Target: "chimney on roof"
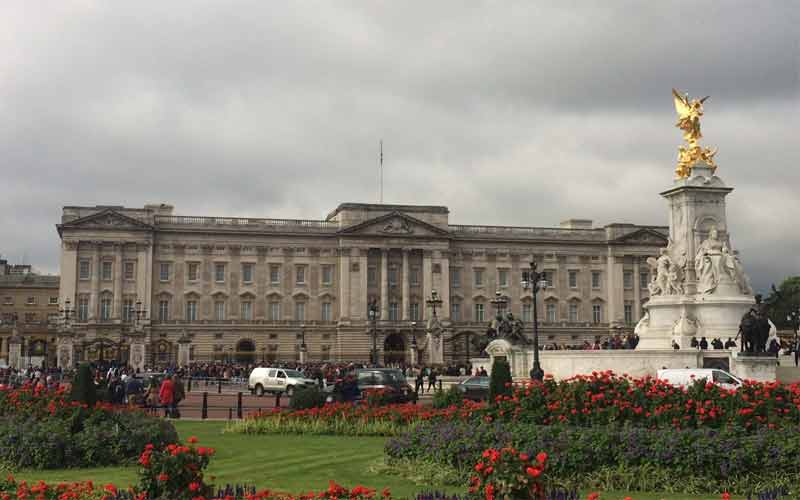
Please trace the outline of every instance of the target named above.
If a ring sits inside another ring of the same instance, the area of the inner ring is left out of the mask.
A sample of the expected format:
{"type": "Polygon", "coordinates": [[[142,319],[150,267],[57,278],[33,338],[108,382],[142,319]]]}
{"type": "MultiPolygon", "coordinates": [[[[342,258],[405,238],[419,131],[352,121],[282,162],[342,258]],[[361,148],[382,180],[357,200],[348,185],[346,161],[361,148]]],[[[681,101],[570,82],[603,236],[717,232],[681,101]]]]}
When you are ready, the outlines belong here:
{"type": "Polygon", "coordinates": [[[560,223],[560,227],[563,229],[593,229],[593,221],[588,219],[568,219],[560,223]]]}
{"type": "Polygon", "coordinates": [[[162,203],[160,204],[146,204],[144,207],[145,210],[152,212],[153,215],[172,215],[174,206],[166,203],[162,203]]]}

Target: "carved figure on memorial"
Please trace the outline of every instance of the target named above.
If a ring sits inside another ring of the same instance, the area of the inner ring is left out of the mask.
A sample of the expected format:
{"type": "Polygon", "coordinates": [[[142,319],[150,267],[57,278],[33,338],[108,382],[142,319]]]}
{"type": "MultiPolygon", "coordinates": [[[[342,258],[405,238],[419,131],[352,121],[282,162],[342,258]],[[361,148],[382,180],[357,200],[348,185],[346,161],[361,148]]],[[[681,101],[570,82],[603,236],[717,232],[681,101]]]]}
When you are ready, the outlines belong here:
{"type": "Polygon", "coordinates": [[[682,278],[682,272],[680,266],[670,257],[668,248],[660,249],[660,256],[656,259],[651,257],[647,259],[647,263],[651,268],[652,280],[648,287],[651,296],[664,295],[674,295],[683,293],[682,278]]]}
{"type": "Polygon", "coordinates": [[[723,270],[724,259],[723,250],[723,243],[719,238],[716,226],[712,226],[709,232],[708,238],[701,243],[695,257],[695,265],[698,281],[698,291],[702,294],[710,294],[714,292],[719,283],[723,270]]]}
{"type": "Polygon", "coordinates": [[[523,330],[523,322],[519,319],[514,318],[513,314],[509,312],[506,319],[506,323],[508,326],[507,333],[504,338],[506,338],[509,342],[513,343],[528,344],[529,342],[525,336],[523,330]]]}
{"type": "Polygon", "coordinates": [[[443,328],[439,319],[437,315],[433,315],[429,318],[426,329],[428,334],[432,336],[437,342],[442,335],[444,329],[443,328]]]}
{"type": "Polygon", "coordinates": [[[714,161],[714,156],[717,151],[702,147],[697,143],[702,136],[700,128],[700,118],[703,114],[703,104],[709,96],[699,99],[690,99],[688,95],[682,95],[675,89],[672,90],[675,107],[679,119],[675,126],[682,130],[686,146],[681,145],[678,149],[678,164],[676,168],[676,177],[681,178],[690,178],[692,166],[700,160],[710,166],[713,174],[717,167],[714,161]]]}
{"type": "Polygon", "coordinates": [[[644,314],[640,320],[639,320],[634,329],[634,334],[640,336],[645,333],[649,325],[650,319],[649,311],[645,309],[644,314]]]}
{"type": "Polygon", "coordinates": [[[724,265],[727,272],[738,286],[742,294],[749,295],[753,293],[753,290],[748,276],[745,274],[743,266],[738,257],[739,252],[735,250],[731,253],[727,253],[727,248],[723,248],[723,253],[725,256],[724,265]]]}

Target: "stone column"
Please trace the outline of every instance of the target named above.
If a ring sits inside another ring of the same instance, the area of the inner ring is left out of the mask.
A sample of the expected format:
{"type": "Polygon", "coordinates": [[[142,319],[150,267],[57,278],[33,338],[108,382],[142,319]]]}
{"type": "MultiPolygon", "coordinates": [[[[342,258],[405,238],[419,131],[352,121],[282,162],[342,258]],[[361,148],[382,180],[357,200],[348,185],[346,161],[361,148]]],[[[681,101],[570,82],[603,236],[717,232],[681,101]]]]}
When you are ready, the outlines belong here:
{"type": "Polygon", "coordinates": [[[350,317],[350,288],[350,262],[351,250],[348,248],[341,248],[340,251],[339,265],[340,275],[339,285],[340,293],[340,321],[347,321],[350,317]]]}
{"type": "MultiPolygon", "coordinates": [[[[132,340],[129,352],[129,363],[135,372],[140,372],[144,370],[146,355],[144,340],[144,337],[137,337],[132,340]]],[[[180,360],[180,353],[179,358],[180,360]]]]}
{"type": "Polygon", "coordinates": [[[389,253],[388,249],[381,249],[381,293],[380,316],[380,320],[388,320],[388,300],[389,296],[388,279],[388,255],[389,253]]]}
{"type": "Polygon", "coordinates": [[[151,302],[151,298],[152,266],[151,245],[139,243],[137,247],[136,278],[136,299],[141,301],[143,307],[148,313],[150,318],[157,317],[158,311],[154,311],[151,302]]]}
{"type": "Polygon", "coordinates": [[[22,354],[22,345],[23,339],[19,336],[16,327],[12,330],[12,336],[8,342],[9,349],[8,353],[8,364],[10,368],[19,370],[24,368],[24,360],[22,354]]]}
{"type": "Polygon", "coordinates": [[[633,314],[633,318],[632,318],[634,325],[641,318],[641,298],[640,275],[640,268],[639,257],[637,256],[634,261],[633,274],[634,272],[633,283],[634,295],[633,314]]]}
{"type": "MultiPolygon", "coordinates": [[[[442,252],[439,260],[440,266],[440,271],[439,290],[437,290],[442,301],[442,312],[438,316],[444,320],[450,319],[450,308],[449,259],[448,253],[442,252]]],[[[509,280],[511,280],[511,276],[509,276],[509,280]]]]}
{"type": "MultiPolygon", "coordinates": [[[[431,293],[433,289],[432,264],[432,258],[431,251],[427,250],[423,250],[423,264],[422,268],[423,290],[423,305],[425,301],[431,297],[431,293]]],[[[422,306],[422,319],[426,320],[430,315],[427,305],[422,306]]],[[[437,316],[440,314],[437,310],[437,316]]]]}
{"type": "Polygon", "coordinates": [[[409,254],[410,250],[404,247],[402,250],[402,314],[402,321],[408,321],[410,318],[410,293],[409,270],[409,254]]]}
{"type": "Polygon", "coordinates": [[[78,249],[79,243],[76,241],[64,241],[62,244],[60,289],[59,293],[60,301],[60,306],[63,308],[68,298],[73,307],[77,307],[77,299],[76,295],[77,287],[77,275],[79,263],[78,260],[78,249]]]}
{"type": "Polygon", "coordinates": [[[122,300],[122,261],[123,253],[121,244],[115,244],[114,247],[113,282],[113,307],[111,317],[114,319],[122,319],[122,314],[121,308],[122,300]]]}
{"type": "Polygon", "coordinates": [[[178,367],[187,367],[191,362],[191,341],[185,333],[178,341],[178,367]]]}
{"type": "Polygon", "coordinates": [[[91,263],[91,284],[92,282],[89,306],[89,320],[96,320],[99,316],[99,303],[101,264],[100,256],[102,244],[96,241],[91,263]]]}
{"type": "Polygon", "coordinates": [[[63,370],[71,370],[75,368],[75,361],[73,339],[70,334],[59,336],[57,351],[57,367],[63,370]]]}
{"type": "Polygon", "coordinates": [[[365,248],[359,250],[360,253],[358,258],[359,264],[360,286],[360,296],[358,299],[358,317],[367,319],[368,289],[368,257],[369,249],[365,248]]]}

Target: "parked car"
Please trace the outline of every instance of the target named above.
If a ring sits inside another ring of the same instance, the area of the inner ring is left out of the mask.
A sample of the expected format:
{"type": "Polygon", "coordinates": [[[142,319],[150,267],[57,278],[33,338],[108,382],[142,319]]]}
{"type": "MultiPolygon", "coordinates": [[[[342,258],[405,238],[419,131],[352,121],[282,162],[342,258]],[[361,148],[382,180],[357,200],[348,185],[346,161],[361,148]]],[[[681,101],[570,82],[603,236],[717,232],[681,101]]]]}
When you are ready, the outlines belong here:
{"type": "Polygon", "coordinates": [[[263,396],[264,393],[284,393],[291,398],[296,388],[301,387],[317,385],[317,381],[305,377],[301,372],[292,369],[257,367],[251,371],[248,381],[248,389],[258,396],[263,396]]]}
{"type": "MultiPolygon", "coordinates": [[[[382,390],[387,392],[390,402],[397,403],[416,402],[416,394],[413,389],[408,383],[402,371],[398,369],[386,368],[365,368],[356,370],[355,375],[359,392],[363,394],[364,391],[375,390],[382,390]]],[[[329,402],[336,401],[342,401],[346,399],[342,393],[342,382],[340,379],[336,384],[329,389],[330,393],[326,400],[329,402]]]]}
{"type": "Polygon", "coordinates": [[[463,395],[464,399],[469,399],[475,401],[479,401],[488,400],[489,392],[490,378],[481,376],[473,376],[461,382],[455,386],[463,395]]]}
{"type": "Polygon", "coordinates": [[[742,384],[742,380],[735,376],[723,370],[715,369],[687,368],[689,369],[663,369],[657,371],[657,378],[673,385],[683,387],[688,386],[698,380],[703,379],[727,389],[738,389],[742,384]]]}

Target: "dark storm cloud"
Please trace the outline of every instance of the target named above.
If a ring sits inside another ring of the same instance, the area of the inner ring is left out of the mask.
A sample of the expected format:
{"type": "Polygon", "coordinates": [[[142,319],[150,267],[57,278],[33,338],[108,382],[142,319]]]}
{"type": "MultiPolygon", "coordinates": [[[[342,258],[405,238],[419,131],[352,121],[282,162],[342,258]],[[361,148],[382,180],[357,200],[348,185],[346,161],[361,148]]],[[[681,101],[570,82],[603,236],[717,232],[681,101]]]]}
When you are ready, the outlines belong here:
{"type": "Polygon", "coordinates": [[[665,202],[656,195],[669,185],[679,136],[669,93],[673,85],[694,95],[712,94],[703,126],[707,144],[719,147],[720,175],[736,189],[727,203],[733,239],[759,288],[800,270],[800,235],[786,224],[800,211],[797,137],[800,9],[794,2],[342,2],[318,3],[246,2],[55,2],[44,6],[22,1],[0,6],[0,149],[4,195],[0,199],[1,253],[57,272],[58,240],[54,227],[63,205],[174,203],[178,213],[320,218],[342,201],[377,201],[377,140],[385,139],[387,202],[448,205],[453,223],[553,225],[568,217],[590,217],[598,224],[619,221],[665,224],[665,202]]]}

